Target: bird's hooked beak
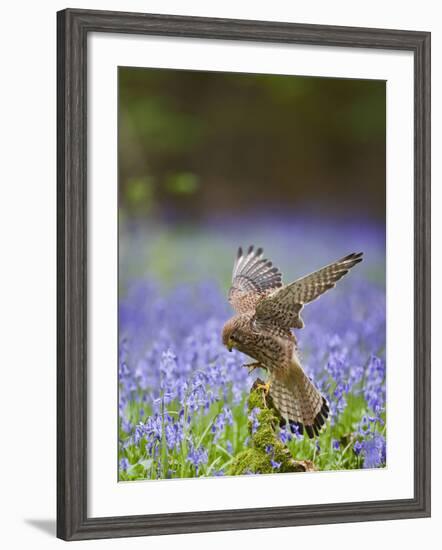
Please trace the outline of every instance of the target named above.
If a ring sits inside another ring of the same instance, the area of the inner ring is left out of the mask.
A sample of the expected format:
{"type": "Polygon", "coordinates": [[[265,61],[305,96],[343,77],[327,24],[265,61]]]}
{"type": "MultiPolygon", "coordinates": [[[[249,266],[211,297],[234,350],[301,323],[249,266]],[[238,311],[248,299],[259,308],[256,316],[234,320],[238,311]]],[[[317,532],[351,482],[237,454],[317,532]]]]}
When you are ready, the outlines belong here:
{"type": "Polygon", "coordinates": [[[227,343],[227,349],[230,351],[228,352],[232,352],[233,347],[233,343],[231,339],[229,338],[228,342],[227,343]]]}

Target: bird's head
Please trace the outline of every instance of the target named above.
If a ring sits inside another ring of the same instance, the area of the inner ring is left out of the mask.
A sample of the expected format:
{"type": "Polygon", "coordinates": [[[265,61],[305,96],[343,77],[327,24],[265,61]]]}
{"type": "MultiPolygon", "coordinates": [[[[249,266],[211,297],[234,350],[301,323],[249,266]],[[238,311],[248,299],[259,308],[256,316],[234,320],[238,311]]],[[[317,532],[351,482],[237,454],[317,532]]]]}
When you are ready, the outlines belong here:
{"type": "Polygon", "coordinates": [[[240,343],[241,339],[240,337],[238,324],[237,320],[233,318],[226,322],[223,328],[222,336],[223,344],[227,347],[230,352],[233,348],[237,348],[240,343]]]}

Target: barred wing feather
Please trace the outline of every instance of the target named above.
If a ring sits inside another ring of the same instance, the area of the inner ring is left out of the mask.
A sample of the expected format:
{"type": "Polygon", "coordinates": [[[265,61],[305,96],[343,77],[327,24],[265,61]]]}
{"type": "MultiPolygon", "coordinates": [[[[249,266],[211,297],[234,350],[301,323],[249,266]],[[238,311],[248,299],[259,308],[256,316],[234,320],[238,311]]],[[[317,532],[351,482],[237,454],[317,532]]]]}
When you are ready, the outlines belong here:
{"type": "Polygon", "coordinates": [[[239,313],[244,313],[255,309],[257,303],[266,295],[282,286],[281,274],[278,268],[273,266],[272,262],[263,257],[263,248],[257,248],[256,250],[252,244],[245,254],[240,246],[238,250],[236,261],[235,260],[232,276],[232,283],[229,293],[229,301],[234,308],[239,313]]]}
{"type": "Polygon", "coordinates": [[[328,290],[334,287],[339,280],[354,266],[358,263],[362,261],[362,253],[353,253],[317,271],[299,279],[273,292],[257,304],[256,311],[256,321],[263,323],[271,322],[287,328],[302,328],[304,325],[300,316],[300,312],[304,304],[311,302],[328,290]]]}

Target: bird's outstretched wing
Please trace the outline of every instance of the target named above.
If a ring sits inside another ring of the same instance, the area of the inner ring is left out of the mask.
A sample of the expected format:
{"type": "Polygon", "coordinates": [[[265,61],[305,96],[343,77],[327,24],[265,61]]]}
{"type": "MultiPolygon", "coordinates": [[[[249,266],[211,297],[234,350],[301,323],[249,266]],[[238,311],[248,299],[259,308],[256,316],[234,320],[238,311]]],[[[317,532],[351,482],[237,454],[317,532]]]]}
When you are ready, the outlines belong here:
{"type": "Polygon", "coordinates": [[[256,322],[264,324],[269,323],[273,323],[285,328],[302,328],[304,325],[300,315],[300,311],[305,304],[314,300],[322,294],[335,286],[336,282],[342,278],[353,266],[362,261],[362,253],[353,253],[317,271],[299,279],[273,292],[258,303],[256,307],[256,322]]]}
{"type": "Polygon", "coordinates": [[[278,268],[273,266],[272,262],[263,257],[263,248],[255,249],[252,244],[245,254],[240,246],[238,250],[237,257],[234,264],[231,287],[229,291],[229,301],[235,310],[239,313],[244,313],[250,311],[254,311],[257,303],[267,294],[282,286],[282,277],[278,268]]]}

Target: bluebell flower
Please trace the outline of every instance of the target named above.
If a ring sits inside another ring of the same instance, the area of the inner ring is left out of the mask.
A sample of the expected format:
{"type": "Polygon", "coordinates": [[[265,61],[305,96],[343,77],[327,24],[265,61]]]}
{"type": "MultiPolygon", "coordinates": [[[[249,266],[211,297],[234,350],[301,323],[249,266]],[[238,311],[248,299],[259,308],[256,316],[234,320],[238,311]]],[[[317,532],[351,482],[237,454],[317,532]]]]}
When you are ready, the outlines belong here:
{"type": "Polygon", "coordinates": [[[362,450],[364,459],[363,468],[377,468],[385,464],[386,454],[386,446],[385,439],[380,433],[375,433],[371,438],[365,439],[362,443],[362,450]]]}
{"type": "Polygon", "coordinates": [[[252,429],[252,434],[254,434],[259,427],[260,423],[258,419],[258,415],[260,411],[258,408],[253,408],[248,418],[251,423],[252,429]]]}
{"type": "Polygon", "coordinates": [[[178,450],[184,438],[183,425],[179,423],[173,421],[171,418],[165,425],[166,444],[169,450],[177,449],[178,450]]]}
{"type": "Polygon", "coordinates": [[[279,434],[279,438],[281,442],[285,445],[292,439],[292,435],[289,429],[287,429],[287,425],[284,426],[284,427],[280,429],[279,434]]]}
{"type": "Polygon", "coordinates": [[[120,461],[119,466],[122,471],[126,472],[129,467],[129,462],[127,458],[123,457],[120,461]]]}
{"type": "Polygon", "coordinates": [[[233,417],[231,412],[229,408],[224,407],[222,411],[218,414],[214,421],[212,425],[211,430],[214,435],[214,441],[217,442],[223,433],[226,426],[233,424],[233,417]]]}
{"type": "Polygon", "coordinates": [[[206,464],[208,459],[208,454],[206,449],[201,446],[196,448],[191,444],[187,457],[187,461],[191,463],[194,467],[197,475],[200,466],[206,464]]]}
{"type": "Polygon", "coordinates": [[[121,417],[121,424],[122,430],[128,434],[131,433],[131,432],[133,428],[131,422],[124,417],[121,417]]]}
{"type": "MultiPolygon", "coordinates": [[[[289,441],[291,438],[291,434],[292,434],[298,439],[302,439],[303,437],[300,430],[299,424],[295,423],[293,423],[290,425],[290,429],[288,431],[289,435],[288,436],[289,441]]],[[[287,426],[286,424],[286,428],[287,430],[287,426]]]]}

